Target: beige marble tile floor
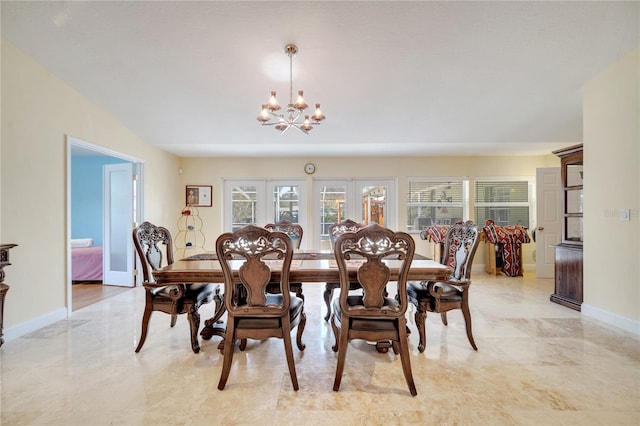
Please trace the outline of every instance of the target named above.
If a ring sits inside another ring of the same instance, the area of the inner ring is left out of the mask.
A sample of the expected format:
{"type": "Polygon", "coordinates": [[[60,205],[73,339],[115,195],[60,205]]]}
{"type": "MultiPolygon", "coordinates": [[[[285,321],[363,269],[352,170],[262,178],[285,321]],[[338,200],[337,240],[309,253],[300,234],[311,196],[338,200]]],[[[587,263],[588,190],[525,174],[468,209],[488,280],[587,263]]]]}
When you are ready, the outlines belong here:
{"type": "MultiPolygon", "coordinates": [[[[471,300],[474,334],[479,349],[476,353],[468,344],[460,312],[449,313],[449,327],[443,326],[437,314],[427,317],[427,350],[422,354],[417,351],[417,333],[409,312],[411,362],[419,396],[411,398],[404,380],[399,358],[390,353],[381,355],[365,342],[351,342],[340,392],[331,390],[336,363],[330,326],[323,319],[322,285],[305,284],[307,324],[303,338],[308,348],[302,353],[293,345],[300,390],[292,391],[281,340],[250,341],[244,353],[236,349],[230,378],[224,391],[216,390],[223,358],[217,348],[219,337],[203,342],[200,354],[191,352],[186,317],[180,317],[175,328],[169,328],[169,316],[157,312],[152,316],[150,334],[140,354],[134,354],[144,302],[143,289],[134,289],[74,312],[73,317],[4,344],[1,350],[1,425],[102,425],[333,424],[538,425],[640,425],[640,343],[636,335],[581,317],[580,313],[549,302],[553,280],[535,280],[529,272],[525,278],[494,277],[474,271],[471,300]]],[[[204,319],[212,315],[213,307],[208,305],[201,310],[204,319]]]]}

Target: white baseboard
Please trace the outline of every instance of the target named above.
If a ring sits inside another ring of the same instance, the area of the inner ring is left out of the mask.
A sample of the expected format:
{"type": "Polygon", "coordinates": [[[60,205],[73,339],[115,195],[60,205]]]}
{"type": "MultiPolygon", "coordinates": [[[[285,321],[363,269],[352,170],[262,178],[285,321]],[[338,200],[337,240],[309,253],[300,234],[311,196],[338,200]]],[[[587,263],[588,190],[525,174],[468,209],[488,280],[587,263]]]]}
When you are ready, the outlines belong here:
{"type": "Polygon", "coordinates": [[[44,315],[4,329],[4,338],[5,342],[13,340],[52,324],[56,322],[67,318],[67,308],[61,308],[44,315]]]}
{"type": "Polygon", "coordinates": [[[624,317],[583,303],[581,306],[581,311],[582,315],[622,329],[631,333],[640,338],[640,321],[624,317]]]}

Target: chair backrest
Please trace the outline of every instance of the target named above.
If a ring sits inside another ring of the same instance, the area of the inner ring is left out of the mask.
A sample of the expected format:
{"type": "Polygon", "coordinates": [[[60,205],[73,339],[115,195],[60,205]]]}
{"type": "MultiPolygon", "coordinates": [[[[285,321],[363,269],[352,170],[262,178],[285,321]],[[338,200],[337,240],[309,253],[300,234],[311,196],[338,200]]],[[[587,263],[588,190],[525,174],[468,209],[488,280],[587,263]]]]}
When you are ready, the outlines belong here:
{"type": "Polygon", "coordinates": [[[441,263],[453,267],[452,279],[460,280],[469,279],[473,260],[477,248],[479,244],[479,232],[476,225],[471,220],[464,223],[458,221],[448,229],[445,239],[444,250],[443,248],[441,263]]]}
{"type": "Polygon", "coordinates": [[[335,241],[334,252],[339,269],[341,290],[339,298],[343,315],[352,316],[361,316],[373,318],[396,318],[404,315],[407,308],[407,298],[406,285],[409,269],[414,256],[415,246],[413,238],[405,232],[395,232],[377,224],[373,224],[361,228],[355,232],[347,232],[339,236],[335,241]],[[357,279],[363,290],[362,305],[347,304],[349,292],[350,284],[348,274],[349,260],[356,261],[357,267],[357,279]],[[385,294],[388,281],[397,281],[397,287],[398,303],[385,303],[385,294]],[[392,260],[398,262],[399,272],[397,276],[391,276],[389,268],[383,260],[392,260]]]}
{"type": "Polygon", "coordinates": [[[142,267],[144,283],[153,281],[152,272],[164,266],[163,261],[164,256],[166,256],[166,264],[171,264],[174,262],[173,255],[172,238],[170,232],[164,227],[158,226],[146,221],[133,230],[133,240],[136,251],[142,267]]]}
{"type": "Polygon", "coordinates": [[[328,228],[329,233],[330,241],[332,249],[335,245],[335,242],[339,236],[347,232],[354,232],[365,226],[364,224],[356,222],[350,219],[346,219],[341,222],[332,224],[328,228]]]}
{"type": "Polygon", "coordinates": [[[289,280],[289,273],[293,252],[293,244],[288,235],[280,231],[270,231],[264,228],[253,225],[247,225],[234,232],[221,234],[216,241],[216,252],[223,271],[225,283],[225,299],[226,307],[230,314],[237,316],[282,316],[284,312],[288,311],[290,303],[289,280]],[[281,304],[267,304],[267,286],[273,282],[272,277],[271,267],[277,268],[281,270],[280,278],[281,304]],[[233,274],[234,269],[238,270],[237,276],[233,274]]]}
{"type": "Polygon", "coordinates": [[[270,231],[280,231],[286,233],[290,238],[294,244],[296,250],[300,248],[303,234],[303,229],[301,225],[297,223],[293,223],[287,220],[283,220],[278,222],[265,225],[265,228],[270,231]]]}

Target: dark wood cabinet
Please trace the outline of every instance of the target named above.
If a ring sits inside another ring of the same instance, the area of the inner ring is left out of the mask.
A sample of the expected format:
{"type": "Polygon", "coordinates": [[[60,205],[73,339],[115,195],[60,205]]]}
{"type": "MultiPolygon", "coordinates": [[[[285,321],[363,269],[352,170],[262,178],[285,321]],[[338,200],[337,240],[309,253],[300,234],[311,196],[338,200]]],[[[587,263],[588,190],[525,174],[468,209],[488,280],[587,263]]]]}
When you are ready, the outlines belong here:
{"type": "Polygon", "coordinates": [[[583,300],[583,144],[573,146],[553,152],[561,158],[562,204],[562,242],[555,247],[555,285],[554,294],[550,296],[551,301],[571,308],[580,311],[583,300]]]}

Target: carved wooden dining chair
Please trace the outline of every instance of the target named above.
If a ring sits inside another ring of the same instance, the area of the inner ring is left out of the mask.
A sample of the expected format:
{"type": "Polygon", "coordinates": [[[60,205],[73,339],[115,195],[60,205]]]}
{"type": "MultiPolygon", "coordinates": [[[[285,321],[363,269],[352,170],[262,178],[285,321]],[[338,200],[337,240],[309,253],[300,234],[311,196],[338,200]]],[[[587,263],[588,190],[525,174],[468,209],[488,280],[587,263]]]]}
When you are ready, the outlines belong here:
{"type": "Polygon", "coordinates": [[[225,233],[219,236],[216,242],[216,252],[224,275],[225,301],[227,309],[227,324],[224,347],[224,359],[218,389],[224,389],[230,372],[236,339],[263,339],[274,337],[283,339],[290,376],[294,390],[298,390],[298,386],[290,334],[292,329],[297,326],[297,347],[302,351],[305,347],[301,339],[306,321],[304,310],[304,301],[288,291],[289,272],[293,255],[293,244],[287,234],[279,231],[272,231],[253,225],[248,225],[232,233],[225,233]],[[267,293],[267,287],[272,280],[272,267],[280,269],[279,292],[275,294],[267,293]],[[240,262],[241,266],[232,267],[231,262],[240,262]],[[234,276],[233,269],[240,271],[234,276]]]}
{"type": "Polygon", "coordinates": [[[200,349],[197,335],[200,324],[200,316],[198,311],[201,306],[214,300],[216,304],[216,313],[214,320],[219,319],[224,312],[220,290],[220,285],[209,283],[178,284],[170,285],[156,284],[153,280],[152,271],[159,269],[166,264],[174,263],[172,236],[166,228],[145,222],[133,230],[133,240],[137,255],[140,260],[143,276],[143,285],[145,289],[145,306],[142,318],[142,327],[140,339],[135,352],[139,352],[144,344],[147,336],[150,318],[155,310],[171,315],[171,327],[175,326],[178,314],[186,314],[190,325],[192,351],[198,353],[200,349]]]}
{"type": "Polygon", "coordinates": [[[479,243],[479,235],[477,227],[470,220],[464,223],[458,221],[448,229],[445,239],[440,263],[453,267],[453,272],[449,280],[441,282],[424,281],[420,282],[408,282],[407,289],[409,299],[416,307],[415,320],[419,334],[419,351],[424,352],[426,345],[426,335],[425,324],[427,312],[440,313],[443,324],[448,326],[447,312],[454,309],[461,309],[465,321],[467,337],[473,349],[478,350],[472,334],[471,317],[469,306],[469,288],[471,284],[470,277],[473,259],[479,243]]]}
{"type": "MultiPolygon", "coordinates": [[[[303,233],[303,229],[301,225],[297,223],[293,223],[289,221],[283,220],[278,222],[265,225],[265,228],[270,231],[280,231],[286,233],[290,238],[295,249],[299,249],[301,245],[303,233]]],[[[289,287],[291,291],[304,300],[304,297],[302,289],[302,283],[289,282],[289,287]]],[[[278,293],[279,289],[279,283],[271,283],[266,290],[271,293],[278,293]]]]}
{"type": "MultiPolygon", "coordinates": [[[[331,246],[332,250],[334,248],[335,242],[339,236],[346,232],[354,232],[366,225],[356,222],[350,219],[344,219],[342,222],[331,224],[328,229],[331,246]]],[[[328,321],[331,315],[331,303],[333,296],[333,290],[340,288],[340,282],[329,282],[325,284],[325,290],[323,294],[327,311],[327,312],[323,320],[328,321]]],[[[356,290],[360,288],[359,283],[353,282],[350,287],[350,290],[356,290]]]]}
{"type": "Polygon", "coordinates": [[[409,353],[405,313],[408,305],[406,289],[407,278],[415,250],[415,243],[411,236],[403,232],[396,232],[375,223],[353,232],[347,232],[337,238],[334,249],[340,276],[340,295],[333,301],[331,323],[336,340],[333,350],[338,352],[338,359],[333,389],[338,392],[341,382],[349,340],[362,339],[368,341],[391,340],[394,353],[400,355],[404,376],[412,396],[417,394],[412,374],[409,353]],[[348,267],[357,267],[357,279],[363,291],[361,295],[349,294],[351,283],[348,274],[348,267]],[[392,276],[384,260],[395,260],[400,262],[398,276],[392,276]],[[386,296],[386,287],[390,280],[397,282],[397,299],[386,296]]]}

